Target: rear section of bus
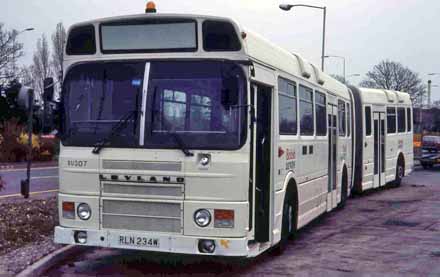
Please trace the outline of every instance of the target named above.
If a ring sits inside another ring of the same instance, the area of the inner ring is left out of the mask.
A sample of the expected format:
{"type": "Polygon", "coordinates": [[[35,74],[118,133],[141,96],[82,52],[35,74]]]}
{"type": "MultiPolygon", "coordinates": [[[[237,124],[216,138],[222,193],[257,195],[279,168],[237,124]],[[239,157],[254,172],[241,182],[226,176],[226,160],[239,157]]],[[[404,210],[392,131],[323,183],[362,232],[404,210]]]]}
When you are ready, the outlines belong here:
{"type": "Polygon", "coordinates": [[[236,24],[225,19],[174,15],[140,15],[99,20],[76,25],[70,28],[66,50],[65,72],[62,96],[62,126],[61,131],[59,212],[61,225],[55,228],[55,241],[59,243],[146,250],[177,253],[235,256],[248,256],[248,241],[252,239],[250,219],[249,180],[248,92],[248,67],[241,35],[236,24]]]}

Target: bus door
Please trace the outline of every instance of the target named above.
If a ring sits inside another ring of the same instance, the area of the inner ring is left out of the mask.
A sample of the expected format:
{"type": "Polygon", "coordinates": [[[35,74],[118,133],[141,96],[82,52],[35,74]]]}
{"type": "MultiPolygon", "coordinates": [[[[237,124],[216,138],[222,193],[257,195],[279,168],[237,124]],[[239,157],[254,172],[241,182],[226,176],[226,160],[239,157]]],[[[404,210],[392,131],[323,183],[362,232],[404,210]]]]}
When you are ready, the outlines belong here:
{"type": "Polygon", "coordinates": [[[272,137],[272,128],[271,124],[272,116],[272,90],[271,88],[259,85],[253,85],[253,91],[254,95],[253,98],[256,104],[254,105],[256,109],[255,113],[256,117],[255,126],[256,129],[255,134],[254,145],[255,153],[254,157],[255,171],[255,203],[254,207],[255,225],[255,240],[258,242],[268,242],[271,238],[270,220],[271,206],[270,204],[272,192],[271,185],[272,137]]]}
{"type": "Polygon", "coordinates": [[[337,206],[337,141],[338,137],[337,120],[337,106],[332,104],[328,104],[328,158],[328,178],[327,209],[328,211],[337,206]]]}
{"type": "Polygon", "coordinates": [[[373,187],[375,188],[381,186],[385,184],[385,113],[381,112],[373,112],[373,122],[374,152],[374,180],[373,187]]]}

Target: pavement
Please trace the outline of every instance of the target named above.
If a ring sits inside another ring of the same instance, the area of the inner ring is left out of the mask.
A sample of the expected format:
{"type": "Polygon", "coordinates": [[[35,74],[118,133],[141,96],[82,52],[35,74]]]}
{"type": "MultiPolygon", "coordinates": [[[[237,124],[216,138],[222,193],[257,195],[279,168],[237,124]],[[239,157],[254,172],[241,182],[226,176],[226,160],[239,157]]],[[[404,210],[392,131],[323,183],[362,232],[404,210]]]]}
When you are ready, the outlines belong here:
{"type": "Polygon", "coordinates": [[[125,276],[166,275],[203,276],[222,275],[269,276],[274,275],[319,276],[440,276],[440,167],[427,171],[419,170],[404,179],[401,187],[381,189],[367,193],[361,197],[351,198],[344,209],[331,212],[319,218],[300,231],[295,241],[290,242],[285,252],[279,257],[268,252],[255,259],[247,261],[231,261],[220,258],[204,258],[196,256],[172,256],[158,253],[96,248],[90,248],[79,255],[72,256],[44,273],[45,276],[125,276]]]}
{"type": "MultiPolygon", "coordinates": [[[[58,165],[54,162],[45,162],[41,163],[33,163],[31,172],[30,195],[49,194],[57,192],[59,186],[58,173],[58,165]]],[[[0,200],[8,198],[21,197],[20,190],[20,186],[21,180],[26,179],[26,163],[19,163],[15,164],[0,164],[0,176],[6,184],[5,188],[0,191],[0,200]]]]}

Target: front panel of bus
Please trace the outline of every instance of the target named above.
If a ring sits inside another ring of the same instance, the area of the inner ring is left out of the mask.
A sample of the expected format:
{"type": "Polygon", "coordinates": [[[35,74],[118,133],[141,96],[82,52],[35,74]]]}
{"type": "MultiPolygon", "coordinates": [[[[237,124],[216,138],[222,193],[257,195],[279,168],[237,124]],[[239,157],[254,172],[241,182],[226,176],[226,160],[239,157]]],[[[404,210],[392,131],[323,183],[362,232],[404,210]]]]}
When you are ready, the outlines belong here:
{"type": "Polygon", "coordinates": [[[226,21],[175,17],[143,16],[74,26],[70,31],[66,50],[65,75],[62,96],[62,144],[60,156],[60,186],[59,201],[60,223],[55,232],[55,240],[62,243],[90,245],[181,253],[247,256],[247,241],[251,236],[249,224],[249,174],[248,69],[242,62],[245,56],[242,44],[235,25],[226,21]]]}

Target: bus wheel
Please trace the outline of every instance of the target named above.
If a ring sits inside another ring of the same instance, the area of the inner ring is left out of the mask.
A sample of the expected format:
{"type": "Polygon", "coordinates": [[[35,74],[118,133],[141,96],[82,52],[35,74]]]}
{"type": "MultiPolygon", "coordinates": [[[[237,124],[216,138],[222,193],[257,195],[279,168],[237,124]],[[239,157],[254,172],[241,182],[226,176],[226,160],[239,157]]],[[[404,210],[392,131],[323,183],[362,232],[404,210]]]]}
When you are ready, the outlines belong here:
{"type": "Polygon", "coordinates": [[[400,159],[399,159],[396,170],[396,174],[395,181],[394,180],[393,184],[395,187],[399,187],[404,176],[404,164],[402,160],[400,159]]]}
{"type": "Polygon", "coordinates": [[[345,167],[344,168],[342,177],[341,192],[341,201],[338,206],[338,208],[344,208],[347,200],[348,188],[348,180],[347,171],[345,167]]]}
{"type": "Polygon", "coordinates": [[[296,205],[294,195],[291,191],[287,190],[283,206],[282,224],[281,233],[281,239],[274,249],[274,253],[277,255],[281,255],[285,250],[289,239],[294,239],[297,229],[297,218],[296,205]]]}

